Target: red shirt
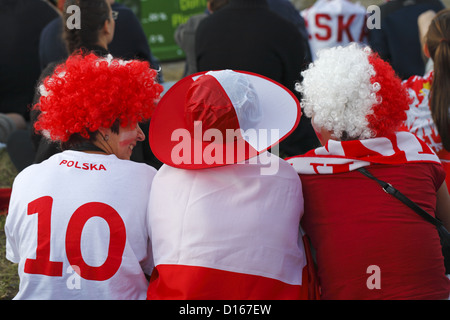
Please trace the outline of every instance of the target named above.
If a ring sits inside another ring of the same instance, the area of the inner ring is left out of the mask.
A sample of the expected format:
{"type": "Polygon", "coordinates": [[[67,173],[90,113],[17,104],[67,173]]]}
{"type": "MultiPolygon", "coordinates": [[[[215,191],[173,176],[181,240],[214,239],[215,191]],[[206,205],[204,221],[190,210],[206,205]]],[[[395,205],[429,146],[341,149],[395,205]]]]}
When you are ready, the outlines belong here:
{"type": "MultiPolygon", "coordinates": [[[[448,299],[450,290],[450,280],[446,277],[438,233],[433,225],[423,219],[397,199],[384,192],[376,182],[356,171],[347,173],[323,175],[300,175],[302,181],[305,204],[305,211],[302,221],[302,226],[310,237],[312,245],[315,249],[323,299],[448,299]],[[367,283],[379,283],[379,288],[375,288],[367,283]],[[378,267],[378,273],[373,271],[372,266],[378,267]]],[[[368,168],[374,176],[391,184],[430,213],[434,213],[436,204],[436,191],[444,181],[445,173],[439,164],[411,163],[403,165],[375,165],[368,168]]]]}

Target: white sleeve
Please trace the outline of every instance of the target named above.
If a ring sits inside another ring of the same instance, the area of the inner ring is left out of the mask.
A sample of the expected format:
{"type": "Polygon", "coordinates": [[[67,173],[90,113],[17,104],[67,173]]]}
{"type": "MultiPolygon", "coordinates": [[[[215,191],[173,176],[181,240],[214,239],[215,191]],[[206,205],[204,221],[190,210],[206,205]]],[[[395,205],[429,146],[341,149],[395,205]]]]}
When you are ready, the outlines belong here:
{"type": "MultiPolygon", "coordinates": [[[[154,268],[153,254],[151,236],[151,227],[149,223],[150,207],[150,201],[151,187],[150,189],[150,193],[148,197],[147,207],[146,218],[146,224],[147,232],[149,236],[147,246],[147,256],[145,260],[141,262],[141,266],[145,274],[150,275],[151,275],[152,272],[154,268]]],[[[156,169],[152,174],[151,180],[152,178],[152,181],[156,173],[156,169]]]]}
{"type": "Polygon", "coordinates": [[[8,210],[8,214],[6,220],[4,229],[6,237],[6,258],[10,261],[14,263],[19,263],[20,259],[20,234],[19,236],[20,227],[19,229],[20,223],[19,218],[21,215],[21,209],[20,205],[21,195],[18,181],[20,177],[18,176],[14,181],[8,210]]]}
{"type": "Polygon", "coordinates": [[[13,216],[9,215],[8,214],[6,221],[4,231],[5,231],[6,239],[6,258],[10,261],[14,263],[19,263],[20,257],[17,244],[14,230],[11,229],[12,225],[13,216]]]}

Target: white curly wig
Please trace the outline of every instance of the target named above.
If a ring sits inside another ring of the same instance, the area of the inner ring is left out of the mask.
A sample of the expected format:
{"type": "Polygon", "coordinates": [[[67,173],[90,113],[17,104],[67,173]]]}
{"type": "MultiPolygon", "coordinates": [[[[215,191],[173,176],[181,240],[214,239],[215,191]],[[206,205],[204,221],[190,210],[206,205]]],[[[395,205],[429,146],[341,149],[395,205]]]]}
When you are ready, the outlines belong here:
{"type": "Polygon", "coordinates": [[[386,129],[382,123],[388,115],[387,108],[393,108],[397,114],[394,118],[399,118],[399,112],[406,110],[407,104],[403,105],[400,101],[407,102],[406,94],[401,88],[401,83],[391,68],[367,47],[362,47],[354,43],[344,47],[335,47],[319,51],[317,60],[310,64],[309,68],[302,73],[303,81],[297,84],[296,88],[302,95],[302,107],[306,117],[312,117],[315,127],[324,128],[333,132],[334,137],[339,140],[366,139],[375,137],[386,133],[386,129]],[[383,87],[401,91],[398,97],[388,97],[379,90],[383,87]],[[374,65],[379,66],[378,75],[374,65]],[[399,108],[387,105],[396,104],[399,108]],[[376,116],[377,108],[380,114],[376,116]],[[384,75],[380,73],[388,73],[384,75]]]}

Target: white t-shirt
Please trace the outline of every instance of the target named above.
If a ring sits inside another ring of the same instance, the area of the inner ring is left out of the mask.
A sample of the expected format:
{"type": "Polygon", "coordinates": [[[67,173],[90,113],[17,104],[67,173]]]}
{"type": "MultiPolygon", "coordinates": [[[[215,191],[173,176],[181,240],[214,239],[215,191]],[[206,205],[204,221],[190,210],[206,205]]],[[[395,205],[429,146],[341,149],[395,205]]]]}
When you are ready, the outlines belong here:
{"type": "Polygon", "coordinates": [[[313,6],[302,11],[301,14],[305,21],[309,35],[309,42],[314,61],[317,57],[317,52],[322,49],[337,46],[342,46],[352,42],[364,43],[368,43],[368,33],[366,27],[367,14],[365,7],[358,3],[353,3],[348,0],[317,0],[313,6]]]}
{"type": "Polygon", "coordinates": [[[19,264],[20,287],[16,299],[145,299],[148,283],[145,274],[150,274],[153,268],[153,261],[147,225],[147,209],[151,186],[156,170],[145,164],[119,159],[114,155],[91,154],[74,151],[64,151],[39,164],[29,166],[18,175],[14,181],[5,230],[7,238],[6,257],[11,261],[19,264]]]}

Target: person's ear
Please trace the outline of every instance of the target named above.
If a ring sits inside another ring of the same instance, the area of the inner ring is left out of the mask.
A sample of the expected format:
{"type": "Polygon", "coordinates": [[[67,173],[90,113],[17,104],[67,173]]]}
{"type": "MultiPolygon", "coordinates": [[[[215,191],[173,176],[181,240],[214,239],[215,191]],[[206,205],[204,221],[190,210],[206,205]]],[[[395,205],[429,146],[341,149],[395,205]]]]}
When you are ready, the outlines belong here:
{"type": "Polygon", "coordinates": [[[103,141],[108,141],[109,137],[111,133],[111,130],[108,128],[100,127],[98,130],[99,134],[103,141]]]}
{"type": "Polygon", "coordinates": [[[423,51],[426,57],[429,58],[430,58],[430,55],[428,47],[426,43],[424,43],[423,47],[423,51]]]}
{"type": "Polygon", "coordinates": [[[102,30],[105,35],[109,35],[111,32],[111,25],[113,22],[109,19],[107,19],[107,21],[106,19],[102,28],[102,30]]]}

